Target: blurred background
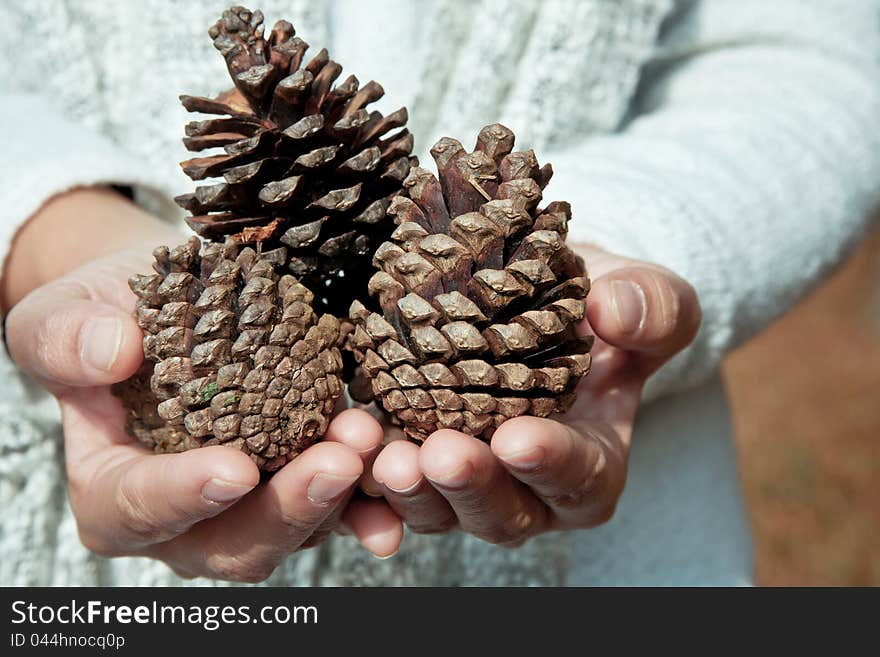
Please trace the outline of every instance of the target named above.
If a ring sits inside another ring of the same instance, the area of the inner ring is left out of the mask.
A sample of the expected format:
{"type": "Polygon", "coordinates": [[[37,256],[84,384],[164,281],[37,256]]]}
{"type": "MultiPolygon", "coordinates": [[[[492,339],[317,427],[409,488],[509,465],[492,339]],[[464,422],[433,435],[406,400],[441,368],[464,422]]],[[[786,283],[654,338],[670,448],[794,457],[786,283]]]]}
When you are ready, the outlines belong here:
{"type": "Polygon", "coordinates": [[[880,219],[868,237],[840,270],[802,303],[757,338],[729,356],[723,369],[733,408],[743,483],[756,545],[756,578],[758,585],[880,585],[880,219]]]}

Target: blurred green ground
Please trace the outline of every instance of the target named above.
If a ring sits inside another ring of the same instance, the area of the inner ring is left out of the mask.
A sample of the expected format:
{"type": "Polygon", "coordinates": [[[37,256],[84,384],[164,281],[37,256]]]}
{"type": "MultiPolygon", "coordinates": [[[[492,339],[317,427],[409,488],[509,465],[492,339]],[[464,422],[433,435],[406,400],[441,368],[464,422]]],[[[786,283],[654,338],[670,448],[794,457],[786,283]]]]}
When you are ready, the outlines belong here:
{"type": "Polygon", "coordinates": [[[758,338],[731,355],[723,368],[734,412],[744,487],[756,541],[756,579],[761,585],[880,585],[880,226],[876,227],[849,262],[817,291],[758,338]]]}

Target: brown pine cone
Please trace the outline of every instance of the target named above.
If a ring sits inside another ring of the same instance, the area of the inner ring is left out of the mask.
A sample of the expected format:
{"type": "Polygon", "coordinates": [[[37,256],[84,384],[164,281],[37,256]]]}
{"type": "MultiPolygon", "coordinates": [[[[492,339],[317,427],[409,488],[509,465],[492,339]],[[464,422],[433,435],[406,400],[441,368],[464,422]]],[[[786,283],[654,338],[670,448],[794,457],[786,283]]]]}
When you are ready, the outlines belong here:
{"type": "Polygon", "coordinates": [[[524,414],[543,416],[568,410],[574,400],[577,383],[589,371],[592,338],[579,338],[575,327],[583,319],[589,283],[582,261],[564,243],[571,212],[568,202],[553,202],[539,209],[543,189],[553,172],[549,165],[539,167],[533,151],[513,152],[514,134],[497,123],[481,130],[474,153],[467,153],[458,141],[444,137],[432,149],[441,180],[422,168],[414,167],[404,183],[409,195],[395,198],[389,210],[398,224],[390,241],[381,245],[374,256],[375,273],[369,281],[370,300],[354,303],[349,314],[356,327],[347,340],[361,368],[349,391],[363,402],[375,397],[410,437],[420,441],[439,428],[451,428],[487,439],[502,421],[524,414]]]}
{"type": "Polygon", "coordinates": [[[233,7],[208,31],[217,49],[223,54],[235,88],[214,98],[181,96],[182,103],[188,111],[226,116],[188,123],[184,143],[192,152],[222,146],[224,153],[183,161],[183,171],[194,180],[223,177],[223,182],[198,187],[195,192],[178,197],[177,202],[191,214],[186,221],[200,236],[219,241],[231,236],[237,243],[262,243],[265,250],[287,245],[290,271],[316,295],[316,310],[344,316],[354,293],[363,293],[371,271],[370,258],[376,247],[389,236],[395,225],[385,214],[390,200],[398,192],[415,159],[410,157],[413,137],[404,127],[408,115],[404,107],[387,116],[364,108],[384,95],[382,87],[373,80],[362,87],[354,75],[333,86],[343,69],[323,49],[308,61],[304,59],[308,44],[296,37],[292,24],[279,20],[265,39],[262,12],[233,7]]]}
{"type": "Polygon", "coordinates": [[[155,249],[154,275],[133,276],[128,283],[138,298],[136,318],[144,333],[145,364],[135,376],[113,388],[128,409],[127,430],[157,452],[175,452],[222,443],[246,452],[262,470],[275,471],[323,435],[343,387],[339,348],[340,322],[328,313],[318,318],[312,308],[313,294],[289,274],[279,275],[287,258],[284,248],[259,253],[233,244],[203,244],[195,237],[170,251],[166,246],[155,249]]]}

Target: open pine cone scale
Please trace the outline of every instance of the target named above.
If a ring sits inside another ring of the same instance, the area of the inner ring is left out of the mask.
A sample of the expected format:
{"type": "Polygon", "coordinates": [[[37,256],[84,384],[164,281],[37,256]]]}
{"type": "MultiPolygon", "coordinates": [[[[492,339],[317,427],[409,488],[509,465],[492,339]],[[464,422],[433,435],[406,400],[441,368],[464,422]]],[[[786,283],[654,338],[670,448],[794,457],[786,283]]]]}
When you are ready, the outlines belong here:
{"type": "Polygon", "coordinates": [[[208,32],[223,57],[236,88],[213,98],[181,96],[186,110],[224,117],[189,122],[184,143],[193,152],[222,147],[223,153],[183,161],[184,172],[194,180],[222,177],[224,181],[202,186],[175,200],[190,213],[186,223],[202,237],[219,241],[229,236],[238,243],[261,243],[268,249],[287,245],[290,271],[316,293],[318,308],[343,314],[348,307],[334,307],[334,287],[353,289],[369,278],[369,254],[393,231],[393,222],[385,214],[391,198],[396,195],[415,160],[412,156],[413,137],[404,127],[408,119],[405,107],[387,116],[365,108],[385,94],[380,84],[372,81],[361,87],[353,75],[334,86],[343,69],[322,50],[306,62],[307,44],[295,35],[293,26],[285,20],[277,22],[266,39],[262,13],[233,6],[208,32]]]}
{"type": "Polygon", "coordinates": [[[327,313],[319,318],[312,309],[313,295],[290,274],[279,274],[286,257],[285,249],[259,253],[233,244],[202,244],[196,237],[171,250],[163,246],[155,250],[154,274],[133,276],[129,285],[138,298],[136,316],[144,335],[145,364],[135,376],[113,388],[128,408],[127,430],[157,452],[175,452],[222,443],[248,453],[261,469],[271,471],[279,468],[324,434],[337,400],[343,393],[341,356],[337,346],[340,336],[339,320],[327,313]]]}
{"type": "Polygon", "coordinates": [[[592,337],[580,337],[576,328],[584,317],[589,283],[582,261],[564,242],[571,213],[569,203],[555,202],[539,209],[542,193],[553,172],[549,165],[539,167],[533,151],[513,152],[514,135],[510,130],[496,123],[481,130],[475,151],[468,153],[456,140],[444,138],[431,150],[439,170],[439,179],[424,169],[414,167],[405,181],[408,195],[396,197],[389,208],[398,225],[388,242],[381,245],[374,255],[375,272],[368,288],[379,304],[372,307],[356,300],[349,314],[356,327],[348,342],[360,364],[359,376],[350,389],[364,401],[375,397],[412,439],[423,440],[433,431],[444,427],[487,438],[502,421],[524,414],[543,416],[568,410],[574,400],[577,383],[589,371],[592,337]]]}

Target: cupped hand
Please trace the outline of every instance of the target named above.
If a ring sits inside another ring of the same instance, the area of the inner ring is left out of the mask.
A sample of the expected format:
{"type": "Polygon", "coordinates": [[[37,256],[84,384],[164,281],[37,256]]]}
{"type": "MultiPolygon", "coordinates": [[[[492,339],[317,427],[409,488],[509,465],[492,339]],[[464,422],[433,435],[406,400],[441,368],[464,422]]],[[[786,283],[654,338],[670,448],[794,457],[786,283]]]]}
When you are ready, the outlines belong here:
{"type": "Polygon", "coordinates": [[[389,443],[374,461],[372,472],[390,505],[415,532],[440,532],[457,527],[491,543],[515,547],[536,534],[554,530],[592,527],[610,520],[625,484],[633,426],[646,378],[693,340],[700,322],[700,308],[694,288],[671,271],[649,263],[634,261],[587,246],[576,248],[584,258],[593,280],[582,332],[596,335],[591,372],[581,383],[577,400],[571,411],[555,419],[519,417],[500,425],[489,444],[454,430],[437,430],[420,447],[402,440],[389,443]]]}
{"type": "Polygon", "coordinates": [[[62,413],[70,501],[84,545],[103,556],[143,555],[165,560],[178,574],[244,581],[263,581],[288,554],[316,544],[335,529],[341,518],[366,548],[381,557],[395,552],[403,534],[400,521],[381,499],[360,500],[347,506],[367,462],[371,464],[383,436],[380,425],[364,411],[347,410],[334,417],[324,438],[261,484],[258,469],[244,453],[221,445],[177,454],[155,455],[123,431],[125,411],[109,387],[136,372],[143,358],[142,334],[132,317],[135,299],[125,283],[132,273],[149,271],[150,261],[145,253],[127,250],[96,260],[38,287],[18,302],[6,317],[6,334],[10,352],[19,367],[39,381],[58,399],[62,413]]]}

